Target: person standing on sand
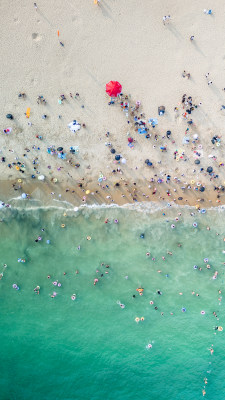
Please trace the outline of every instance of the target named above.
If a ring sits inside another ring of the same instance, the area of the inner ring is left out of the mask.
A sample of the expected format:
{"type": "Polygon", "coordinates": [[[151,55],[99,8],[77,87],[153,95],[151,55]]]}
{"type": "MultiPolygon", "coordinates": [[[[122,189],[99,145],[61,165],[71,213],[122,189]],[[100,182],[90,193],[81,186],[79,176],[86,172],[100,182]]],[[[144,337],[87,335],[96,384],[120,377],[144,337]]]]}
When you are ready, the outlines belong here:
{"type": "Polygon", "coordinates": [[[37,3],[34,3],[35,10],[37,11],[37,3]]]}
{"type": "Polygon", "coordinates": [[[165,25],[167,21],[168,23],[170,19],[170,15],[166,16],[164,16],[163,19],[163,24],[165,25]]]}

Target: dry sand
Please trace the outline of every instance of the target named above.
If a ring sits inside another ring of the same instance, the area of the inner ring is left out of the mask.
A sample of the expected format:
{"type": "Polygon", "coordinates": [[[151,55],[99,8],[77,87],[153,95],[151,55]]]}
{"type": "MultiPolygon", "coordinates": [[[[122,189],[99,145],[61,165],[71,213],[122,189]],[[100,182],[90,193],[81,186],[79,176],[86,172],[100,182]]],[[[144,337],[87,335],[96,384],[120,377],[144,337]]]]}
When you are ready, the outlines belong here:
{"type": "Polygon", "coordinates": [[[36,10],[33,2],[17,2],[2,0],[0,7],[1,19],[0,31],[2,60],[0,71],[1,90],[0,107],[0,157],[5,157],[6,162],[0,163],[1,178],[0,189],[0,200],[14,195],[14,189],[18,189],[18,195],[25,191],[34,197],[44,191],[46,198],[60,197],[78,205],[85,195],[87,203],[109,203],[113,201],[120,204],[135,201],[175,201],[182,204],[199,204],[203,207],[225,203],[223,193],[213,189],[225,184],[224,166],[218,167],[224,160],[224,147],[223,134],[225,118],[225,110],[219,110],[225,102],[225,94],[222,90],[225,86],[225,54],[224,45],[225,27],[224,23],[225,3],[218,0],[215,5],[207,1],[173,1],[101,0],[99,7],[92,0],[38,1],[36,10]],[[127,118],[119,103],[108,106],[109,98],[105,92],[105,84],[111,80],[119,80],[131,106],[140,100],[141,106],[136,114],[144,113],[144,119],[158,118],[159,123],[156,128],[148,130],[152,137],[148,139],[136,132],[131,115],[127,118]],[[190,144],[182,144],[188,122],[182,117],[183,110],[181,100],[184,93],[192,97],[194,104],[202,103],[190,116],[194,123],[188,133],[190,144]],[[66,161],[60,160],[46,153],[49,145],[62,146],[68,155],[66,161]],[[126,164],[116,164],[106,142],[111,144],[126,160],[126,164]],[[66,125],[74,119],[87,126],[76,133],[71,132],[66,125]],[[24,174],[16,170],[15,166],[10,169],[7,164],[19,161],[26,166],[24,174]],[[45,182],[39,182],[30,176],[38,171],[46,176],[45,182]],[[221,136],[220,147],[212,145],[211,138],[215,135],[221,136]],[[200,165],[195,165],[194,150],[201,150],[200,165]],[[70,146],[79,146],[79,154],[73,157],[69,152],[70,146]],[[128,133],[136,141],[132,151],[128,146],[128,133]],[[178,162],[173,155],[175,150],[186,153],[178,162]],[[43,95],[48,104],[37,104],[37,95],[43,95]],[[163,116],[158,116],[158,108],[163,104],[167,110],[163,116]],[[171,21],[164,26],[162,21],[163,15],[171,15],[171,21]],[[213,177],[206,173],[207,166],[212,166],[215,173],[213,177]],[[108,179],[99,185],[98,179],[101,172],[108,179]],[[61,106],[57,100],[62,93],[67,99],[61,106]],[[213,15],[207,15],[202,11],[213,6],[213,15]],[[37,171],[32,170],[34,157],[38,157],[37,171]],[[191,74],[190,80],[182,77],[183,69],[191,74]],[[205,193],[197,191],[197,182],[205,187],[205,193]],[[171,141],[164,137],[167,130],[172,130],[171,141]],[[154,169],[143,163],[147,158],[152,161],[154,169]],[[13,122],[5,118],[7,112],[14,115],[13,122]],[[75,168],[67,162],[70,158],[73,164],[79,163],[81,167],[75,168]],[[165,173],[171,176],[170,184],[165,183],[165,173]],[[2,131],[11,126],[12,131],[8,136],[2,131]],[[27,107],[31,108],[30,119],[25,117],[27,107]],[[167,145],[167,153],[160,152],[161,145],[167,145]],[[193,136],[197,132],[199,141],[192,144],[193,136]],[[26,99],[17,98],[20,92],[26,93],[26,99]],[[54,177],[59,180],[55,185],[50,181],[54,177]],[[123,173],[111,173],[119,167],[123,173]],[[163,184],[157,184],[158,177],[164,180],[163,184]],[[35,135],[43,135],[42,142],[35,135]],[[180,183],[176,183],[174,177],[180,178],[180,183]],[[190,41],[190,35],[194,35],[194,41],[190,41]],[[23,183],[18,185],[18,179],[22,179],[23,183]],[[43,114],[47,114],[47,119],[42,119],[43,114]],[[38,145],[41,150],[31,148],[38,145]],[[212,86],[206,83],[212,79],[212,86]],[[115,182],[121,184],[115,189],[115,182]],[[175,114],[174,107],[180,110],[175,114]],[[80,96],[75,99],[76,91],[80,96]],[[156,133],[158,140],[153,139],[156,133]],[[109,137],[104,136],[109,131],[109,137]]]}

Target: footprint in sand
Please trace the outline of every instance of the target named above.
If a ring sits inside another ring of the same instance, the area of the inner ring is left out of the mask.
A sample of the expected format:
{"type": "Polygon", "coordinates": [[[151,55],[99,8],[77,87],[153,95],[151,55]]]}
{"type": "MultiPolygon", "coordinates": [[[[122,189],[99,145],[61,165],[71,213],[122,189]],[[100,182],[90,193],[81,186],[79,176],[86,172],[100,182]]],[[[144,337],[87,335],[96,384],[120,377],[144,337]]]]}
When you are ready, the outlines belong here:
{"type": "Polygon", "coordinates": [[[41,39],[41,35],[40,35],[37,33],[32,33],[32,39],[35,41],[40,41],[41,39]]]}

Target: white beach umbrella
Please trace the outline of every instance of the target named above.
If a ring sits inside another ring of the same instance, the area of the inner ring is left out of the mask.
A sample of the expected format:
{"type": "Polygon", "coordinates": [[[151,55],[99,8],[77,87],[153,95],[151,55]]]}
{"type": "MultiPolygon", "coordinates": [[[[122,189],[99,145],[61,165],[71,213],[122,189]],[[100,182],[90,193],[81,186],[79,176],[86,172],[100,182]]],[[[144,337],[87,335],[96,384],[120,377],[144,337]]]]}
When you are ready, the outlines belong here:
{"type": "Polygon", "coordinates": [[[45,176],[44,175],[40,175],[39,177],[38,175],[38,180],[43,181],[45,180],[45,176]]]}

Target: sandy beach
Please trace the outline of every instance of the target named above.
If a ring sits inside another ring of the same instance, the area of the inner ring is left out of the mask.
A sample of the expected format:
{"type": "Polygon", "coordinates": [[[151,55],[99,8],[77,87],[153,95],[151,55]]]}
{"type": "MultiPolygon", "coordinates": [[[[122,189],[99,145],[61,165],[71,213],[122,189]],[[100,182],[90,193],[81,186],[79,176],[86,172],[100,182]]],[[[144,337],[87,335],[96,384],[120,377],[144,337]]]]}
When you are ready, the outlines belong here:
{"type": "Polygon", "coordinates": [[[193,205],[203,208],[225,204],[224,187],[225,183],[223,131],[225,114],[224,69],[223,39],[225,31],[223,20],[225,5],[219,0],[213,7],[211,14],[203,12],[213,6],[207,1],[185,1],[180,4],[176,1],[145,1],[140,4],[135,0],[127,2],[101,0],[98,5],[91,0],[61,3],[57,0],[46,3],[42,0],[38,1],[36,9],[33,2],[21,4],[3,0],[0,7],[3,18],[1,26],[2,47],[0,115],[0,169],[1,173],[0,200],[7,201],[24,193],[34,198],[66,200],[77,206],[82,203],[114,203],[121,204],[144,201],[170,202],[193,205]],[[110,98],[105,91],[107,83],[112,80],[122,84],[122,95],[109,105],[110,98]],[[71,132],[67,125],[75,119],[82,127],[76,133],[71,132]],[[159,106],[165,106],[165,113],[159,116],[158,111],[159,106]],[[154,128],[148,119],[158,119],[154,128]],[[56,154],[50,155],[47,149],[55,149],[56,154]],[[58,158],[58,154],[65,154],[65,159],[58,158]],[[12,114],[13,119],[7,119],[6,114],[12,114]],[[43,181],[37,180],[41,175],[45,177],[43,181]],[[70,152],[71,147],[75,149],[75,155],[70,152]],[[171,17],[163,22],[164,15],[171,17]],[[30,107],[30,117],[25,116],[30,107]],[[115,155],[121,156],[116,162],[115,155]]]}

